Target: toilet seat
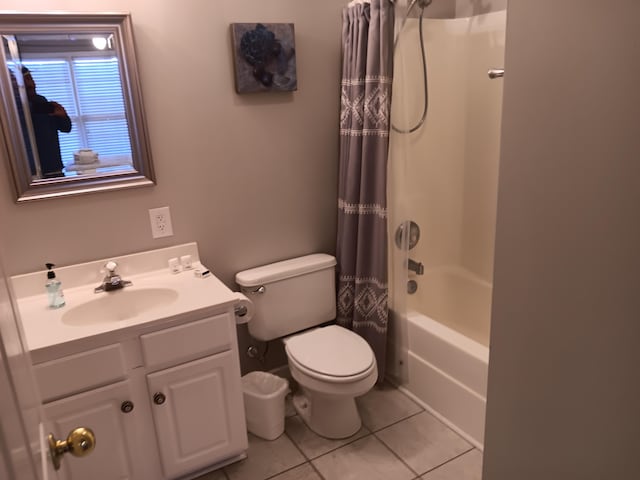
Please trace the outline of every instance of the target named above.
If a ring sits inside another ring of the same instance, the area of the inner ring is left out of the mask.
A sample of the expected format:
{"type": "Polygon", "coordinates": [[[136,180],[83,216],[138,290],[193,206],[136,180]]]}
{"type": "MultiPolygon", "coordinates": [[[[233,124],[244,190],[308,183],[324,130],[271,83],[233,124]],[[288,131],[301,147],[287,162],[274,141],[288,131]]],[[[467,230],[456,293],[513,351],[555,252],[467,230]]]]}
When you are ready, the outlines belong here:
{"type": "Polygon", "coordinates": [[[330,325],[287,338],[285,342],[285,349],[290,361],[301,371],[307,375],[320,380],[337,383],[354,382],[369,376],[376,367],[374,354],[368,343],[360,336],[338,325],[330,325]]]}

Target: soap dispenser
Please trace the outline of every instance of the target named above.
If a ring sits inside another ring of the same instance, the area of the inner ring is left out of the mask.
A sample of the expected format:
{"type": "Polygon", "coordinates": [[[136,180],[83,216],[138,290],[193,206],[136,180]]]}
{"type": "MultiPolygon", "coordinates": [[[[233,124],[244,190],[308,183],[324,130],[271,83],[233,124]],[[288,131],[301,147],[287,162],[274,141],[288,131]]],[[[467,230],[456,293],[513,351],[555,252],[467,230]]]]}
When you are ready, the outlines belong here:
{"type": "Polygon", "coordinates": [[[59,308],[65,306],[65,301],[63,291],[61,287],[61,282],[56,279],[56,274],[52,269],[55,265],[51,263],[47,263],[46,266],[49,271],[47,273],[47,278],[48,280],[45,286],[48,294],[48,302],[50,308],[59,308]]]}

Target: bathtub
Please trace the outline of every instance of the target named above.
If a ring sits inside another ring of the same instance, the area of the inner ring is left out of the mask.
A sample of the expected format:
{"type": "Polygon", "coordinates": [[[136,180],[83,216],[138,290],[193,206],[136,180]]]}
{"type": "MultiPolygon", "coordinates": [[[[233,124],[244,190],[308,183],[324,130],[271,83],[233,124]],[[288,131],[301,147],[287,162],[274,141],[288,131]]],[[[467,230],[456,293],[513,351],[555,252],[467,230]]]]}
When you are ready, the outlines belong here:
{"type": "Polygon", "coordinates": [[[407,314],[403,315],[394,314],[398,321],[403,322],[404,342],[403,350],[404,372],[399,388],[476,447],[483,449],[484,427],[489,350],[488,346],[491,293],[491,284],[458,267],[448,267],[433,270],[420,277],[418,292],[410,297],[407,314]]]}

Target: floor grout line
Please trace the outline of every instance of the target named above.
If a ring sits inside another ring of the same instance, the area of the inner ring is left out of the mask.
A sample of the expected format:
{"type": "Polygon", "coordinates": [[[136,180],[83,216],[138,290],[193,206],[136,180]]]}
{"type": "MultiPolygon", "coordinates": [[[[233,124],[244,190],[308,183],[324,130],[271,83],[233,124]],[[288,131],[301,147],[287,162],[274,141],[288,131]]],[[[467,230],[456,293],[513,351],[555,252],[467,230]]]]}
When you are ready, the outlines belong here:
{"type": "MultiPolygon", "coordinates": [[[[304,465],[306,463],[310,463],[310,461],[306,454],[302,450],[298,445],[296,441],[292,438],[286,430],[286,427],[283,433],[289,440],[302,456],[305,460],[305,462],[303,462],[298,465],[294,466],[279,473],[278,474],[267,478],[273,478],[276,476],[304,465]]],[[[264,479],[267,480],[269,479],[264,479]]]]}
{"type": "Polygon", "coordinates": [[[448,425],[442,420],[417,403],[401,390],[400,387],[405,388],[404,386],[390,381],[390,382],[397,390],[399,392],[403,395],[421,408],[431,416],[452,432],[474,448],[481,450],[476,447],[456,432],[448,425]]]}
{"type": "Polygon", "coordinates": [[[336,447],[329,450],[319,455],[309,458],[310,461],[318,459],[341,448],[345,447],[365,438],[372,435],[374,433],[367,429],[368,433],[352,440],[348,441],[348,442],[336,447]]]}
{"type": "MultiPolygon", "coordinates": [[[[415,470],[390,446],[386,444],[378,434],[388,429],[425,412],[435,419],[450,431],[451,428],[399,389],[397,385],[387,379],[385,381],[391,390],[398,392],[420,410],[373,430],[363,422],[362,427],[365,431],[363,435],[356,437],[360,432],[354,433],[354,438],[319,454],[307,455],[303,449],[304,441],[297,442],[285,427],[284,435],[301,455],[304,461],[278,472],[263,478],[263,480],[273,480],[279,476],[308,464],[319,480],[327,480],[313,462],[359,441],[372,437],[378,442],[413,475],[411,480],[421,480],[423,475],[427,475],[476,449],[470,444],[468,449],[457,455],[421,473],[415,470]]],[[[290,417],[298,417],[302,423],[303,428],[307,429],[313,434],[318,435],[311,430],[297,413],[286,416],[285,421],[290,417]]],[[[231,480],[231,477],[223,467],[222,474],[225,480],[231,480]]],[[[374,408],[372,414],[378,410],[374,408]]],[[[362,411],[360,404],[358,409],[362,411]]]]}
{"type": "Polygon", "coordinates": [[[434,471],[455,460],[472,451],[476,449],[477,448],[473,447],[461,453],[442,463],[428,470],[421,474],[421,476],[425,475],[434,471]]]}
{"type": "MultiPolygon", "coordinates": [[[[284,433],[294,446],[301,454],[306,460],[305,464],[306,463],[308,463],[315,472],[317,473],[321,480],[325,480],[324,477],[318,470],[311,460],[301,448],[298,444],[285,429],[284,433]]],[[[305,427],[305,428],[309,428],[306,425],[305,423],[305,427]]]]}
{"type": "Polygon", "coordinates": [[[422,409],[421,411],[414,413],[395,421],[389,424],[379,428],[375,430],[371,429],[367,426],[366,428],[370,430],[371,433],[376,433],[393,426],[398,424],[408,419],[418,415],[425,412],[429,413],[426,410],[422,409]]]}
{"type": "Polygon", "coordinates": [[[397,453],[380,438],[373,431],[372,435],[388,450],[404,465],[408,468],[410,472],[414,473],[417,477],[413,477],[418,479],[421,475],[412,468],[400,457],[398,453],[397,453]]]}
{"type": "Polygon", "coordinates": [[[296,441],[288,434],[290,433],[286,431],[286,427],[284,433],[284,434],[291,442],[294,446],[301,454],[306,460],[307,462],[311,460],[310,459],[300,447],[296,441]]]}
{"type": "Polygon", "coordinates": [[[317,473],[321,480],[326,480],[325,478],[315,465],[314,465],[312,461],[309,461],[310,464],[314,471],[317,473]]]}
{"type": "Polygon", "coordinates": [[[290,467],[275,474],[264,478],[263,480],[269,480],[277,477],[278,476],[295,469],[307,463],[311,463],[308,460],[297,465],[290,467]]]}

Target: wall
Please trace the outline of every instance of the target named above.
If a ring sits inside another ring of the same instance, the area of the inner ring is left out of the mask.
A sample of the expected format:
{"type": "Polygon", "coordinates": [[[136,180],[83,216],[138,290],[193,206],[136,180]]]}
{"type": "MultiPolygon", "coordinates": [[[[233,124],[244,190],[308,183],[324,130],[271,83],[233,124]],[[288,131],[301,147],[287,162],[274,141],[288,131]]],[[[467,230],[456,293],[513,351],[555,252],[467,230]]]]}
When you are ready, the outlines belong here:
{"type": "MultiPolygon", "coordinates": [[[[507,0],[432,0],[432,3],[424,10],[424,18],[458,18],[474,16],[507,9],[507,0]]],[[[412,10],[410,17],[418,17],[420,12],[418,3],[412,10]]],[[[412,0],[405,0],[405,2],[398,2],[402,9],[402,3],[410,4],[412,0]]],[[[404,15],[405,8],[398,11],[400,15],[404,15]]]]}
{"type": "Polygon", "coordinates": [[[499,79],[489,80],[486,71],[492,67],[502,67],[504,63],[506,15],[502,12],[488,15],[475,16],[470,23],[471,27],[465,36],[466,54],[464,58],[466,84],[465,88],[464,169],[464,194],[461,236],[461,265],[487,282],[492,283],[493,273],[496,212],[502,107],[503,82],[499,79]]]}
{"type": "Polygon", "coordinates": [[[484,480],[556,480],[637,479],[640,468],[640,423],[638,415],[640,348],[640,298],[638,291],[640,228],[638,213],[640,202],[640,137],[637,132],[640,115],[640,65],[637,52],[640,6],[636,0],[604,2],[597,0],[510,0],[507,34],[493,309],[484,467],[484,480]]]}
{"type": "Polygon", "coordinates": [[[456,18],[465,17],[493,12],[507,9],[507,0],[455,0],[455,14],[456,18]]]}
{"type": "Polygon", "coordinates": [[[2,8],[24,11],[131,11],[148,126],[157,179],[156,187],[15,205],[7,174],[0,176],[1,245],[8,275],[43,269],[46,261],[64,265],[192,241],[198,241],[202,260],[230,287],[237,271],[269,262],[318,251],[333,253],[335,248],[340,59],[341,11],[345,1],[301,2],[294,0],[271,0],[267,2],[189,0],[182,2],[130,0],[41,0],[29,2],[6,0],[2,8]],[[294,93],[237,95],[234,89],[229,26],[230,22],[294,22],[296,35],[298,91],[294,93]],[[170,206],[175,236],[152,240],[147,209],[166,205],[170,206]]]}
{"type": "MultiPolygon", "coordinates": [[[[455,18],[455,0],[432,0],[432,2],[424,11],[424,18],[455,18]]],[[[402,7],[403,2],[398,2],[399,8],[395,11],[398,18],[404,18],[406,9],[402,7]]],[[[410,18],[418,18],[421,11],[417,3],[413,8],[410,14],[410,18]]],[[[412,0],[406,0],[407,7],[411,4],[412,0]]]]}

